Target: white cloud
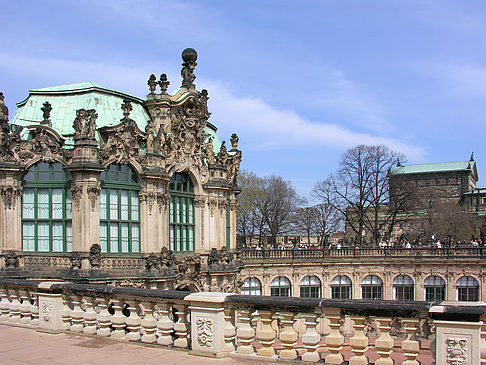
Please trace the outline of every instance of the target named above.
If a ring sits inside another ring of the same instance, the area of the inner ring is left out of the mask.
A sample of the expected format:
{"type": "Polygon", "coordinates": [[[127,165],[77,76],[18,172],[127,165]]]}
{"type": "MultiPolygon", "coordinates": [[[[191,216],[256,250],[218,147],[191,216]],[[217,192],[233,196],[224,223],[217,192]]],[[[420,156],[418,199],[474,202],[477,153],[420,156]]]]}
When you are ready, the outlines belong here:
{"type": "MultiPolygon", "coordinates": [[[[410,160],[424,160],[425,149],[393,138],[382,137],[364,133],[358,133],[338,125],[324,121],[311,121],[304,118],[294,111],[277,109],[260,99],[249,97],[236,97],[222,83],[212,80],[198,79],[198,86],[209,89],[210,98],[210,110],[213,114],[212,121],[228,133],[237,132],[244,140],[247,148],[255,149],[294,150],[306,147],[312,150],[322,146],[351,147],[358,144],[384,144],[395,150],[405,153],[410,160]]],[[[134,67],[99,63],[57,59],[40,59],[16,57],[0,53],[0,68],[9,72],[22,74],[35,84],[42,83],[38,87],[53,86],[53,83],[65,83],[85,81],[92,81],[131,94],[141,96],[146,94],[147,69],[153,69],[154,65],[138,65],[134,67]]],[[[173,85],[178,85],[180,75],[168,74],[174,80],[173,85]]]]}
{"type": "Polygon", "coordinates": [[[290,150],[305,147],[313,147],[327,145],[342,147],[351,147],[358,144],[384,144],[395,150],[402,152],[407,155],[409,159],[418,161],[423,160],[426,152],[424,147],[417,146],[392,138],[382,137],[364,133],[358,133],[335,124],[322,121],[310,121],[289,110],[280,110],[272,107],[260,99],[248,97],[242,98],[234,97],[221,83],[210,81],[204,81],[203,83],[210,91],[211,101],[210,108],[213,113],[213,119],[219,125],[224,124],[225,129],[238,130],[246,138],[250,138],[250,148],[273,149],[286,149],[290,150]]]}

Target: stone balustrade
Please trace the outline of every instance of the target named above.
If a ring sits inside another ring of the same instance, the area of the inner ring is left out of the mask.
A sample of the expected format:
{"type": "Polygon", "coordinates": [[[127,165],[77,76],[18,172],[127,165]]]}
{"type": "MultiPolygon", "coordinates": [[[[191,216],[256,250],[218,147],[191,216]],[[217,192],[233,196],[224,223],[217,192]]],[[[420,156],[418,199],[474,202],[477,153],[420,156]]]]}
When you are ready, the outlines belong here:
{"type": "Polygon", "coordinates": [[[0,279],[0,324],[16,325],[54,333],[69,332],[91,336],[109,337],[119,341],[131,341],[190,350],[191,354],[218,357],[230,356],[254,359],[295,360],[341,364],[345,361],[352,365],[379,364],[450,364],[486,364],[486,307],[480,303],[441,303],[353,300],[342,300],[253,296],[207,292],[195,293],[60,282],[47,282],[11,279],[0,279]]]}
{"type": "Polygon", "coordinates": [[[350,248],[347,247],[339,249],[316,248],[296,249],[245,249],[241,250],[241,258],[246,262],[271,259],[299,261],[300,260],[312,260],[316,261],[331,260],[336,257],[341,260],[348,258],[352,259],[357,258],[380,258],[378,257],[389,258],[418,257],[425,258],[429,257],[445,259],[450,258],[452,259],[477,257],[480,258],[486,256],[486,248],[464,247],[437,248],[429,247],[399,248],[350,248]]]}

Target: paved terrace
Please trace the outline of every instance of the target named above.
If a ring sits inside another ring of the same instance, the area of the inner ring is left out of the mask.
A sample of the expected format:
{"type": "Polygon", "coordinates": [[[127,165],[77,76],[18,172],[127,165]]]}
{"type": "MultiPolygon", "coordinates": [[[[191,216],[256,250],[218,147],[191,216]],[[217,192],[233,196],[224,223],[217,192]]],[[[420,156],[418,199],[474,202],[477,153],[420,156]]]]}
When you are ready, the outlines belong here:
{"type": "MultiPolygon", "coordinates": [[[[260,360],[250,360],[231,357],[220,359],[190,355],[188,351],[162,348],[158,346],[120,341],[92,336],[67,333],[55,334],[33,331],[29,328],[0,324],[0,364],[18,365],[33,364],[40,365],[47,364],[51,365],[64,364],[90,365],[111,363],[116,358],[116,365],[147,365],[174,364],[178,362],[185,364],[209,365],[228,364],[235,365],[266,364],[260,360]]],[[[430,349],[430,341],[423,344],[417,359],[423,365],[429,365],[433,363],[433,358],[430,349]]],[[[342,351],[343,357],[347,362],[353,355],[348,340],[342,351]]],[[[391,356],[397,365],[406,359],[402,352],[399,350],[391,356]]],[[[369,360],[374,361],[380,357],[372,350],[366,353],[369,360]]],[[[277,343],[275,349],[282,349],[281,343],[277,343]]],[[[401,340],[396,345],[400,348],[401,340]]],[[[254,344],[259,348],[258,344],[254,344]]]]}
{"type": "Polygon", "coordinates": [[[118,341],[104,338],[66,333],[56,334],[45,333],[26,328],[0,324],[0,364],[17,365],[35,364],[40,365],[46,364],[53,365],[61,364],[92,365],[116,363],[118,365],[158,365],[162,364],[207,365],[229,364],[234,365],[251,365],[255,361],[231,358],[216,359],[190,355],[188,351],[169,349],[143,344],[118,341]]]}

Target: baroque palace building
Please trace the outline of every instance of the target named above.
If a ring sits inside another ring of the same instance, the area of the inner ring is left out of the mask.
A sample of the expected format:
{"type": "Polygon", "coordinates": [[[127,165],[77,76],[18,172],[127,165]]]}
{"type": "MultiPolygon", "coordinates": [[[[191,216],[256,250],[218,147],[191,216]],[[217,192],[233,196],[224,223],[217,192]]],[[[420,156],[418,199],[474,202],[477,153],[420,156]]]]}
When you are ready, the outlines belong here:
{"type": "MultiPolygon", "coordinates": [[[[398,249],[329,249],[237,250],[236,242],[237,175],[242,155],[236,134],[231,135],[229,148],[219,139],[207,108],[208,94],[206,90],[197,91],[194,84],[197,53],[191,49],[183,51],[182,86],[171,94],[167,93],[169,82],[163,73],[158,80],[153,74],[148,81],[149,93],[144,100],[88,82],[31,90],[10,120],[1,94],[0,101],[0,193],[0,268],[2,277],[68,281],[163,289],[234,292],[251,295],[353,299],[421,300],[482,300],[486,297],[483,249],[453,248],[441,250],[428,248],[398,249]]],[[[467,189],[462,192],[463,180],[435,177],[429,185],[454,185],[459,197],[479,198],[471,184],[478,180],[474,165],[465,172],[467,189]]]]}
{"type": "Polygon", "coordinates": [[[236,201],[235,186],[242,154],[238,147],[238,136],[232,134],[230,150],[218,139],[216,127],[208,121],[210,114],[207,107],[208,90],[197,91],[194,84],[197,53],[192,48],[183,51],[182,86],[171,95],[167,91],[170,83],[164,73],[159,80],[152,74],[148,81],[149,93],[145,100],[89,82],[30,90],[27,98],[17,104],[18,108],[9,122],[3,94],[0,99],[1,146],[0,151],[1,196],[0,203],[0,248],[4,273],[9,275],[106,282],[138,286],[147,285],[195,290],[234,288],[237,260],[230,252],[235,246],[236,201]],[[207,266],[208,260],[216,275],[207,266]]]}

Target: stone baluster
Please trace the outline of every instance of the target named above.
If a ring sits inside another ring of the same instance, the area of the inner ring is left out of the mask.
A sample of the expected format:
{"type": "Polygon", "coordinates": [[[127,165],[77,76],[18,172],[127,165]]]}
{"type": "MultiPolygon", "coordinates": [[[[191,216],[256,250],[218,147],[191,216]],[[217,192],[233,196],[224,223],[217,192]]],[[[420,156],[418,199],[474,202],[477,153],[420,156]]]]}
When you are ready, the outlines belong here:
{"type": "Polygon", "coordinates": [[[71,312],[71,324],[70,331],[75,332],[82,332],[83,330],[84,316],[84,312],[81,307],[81,296],[74,294],[72,295],[71,296],[71,304],[73,305],[73,309],[71,312]]]}
{"type": "Polygon", "coordinates": [[[30,306],[31,318],[32,318],[31,323],[32,326],[37,327],[39,324],[39,301],[38,296],[37,294],[33,294],[32,296],[31,294],[31,302],[30,306]]]}
{"type": "Polygon", "coordinates": [[[224,350],[229,353],[235,351],[234,340],[235,342],[236,334],[236,328],[233,324],[232,318],[232,314],[233,310],[230,308],[225,308],[224,311],[225,326],[224,327],[224,339],[225,343],[224,350]]]}
{"type": "Polygon", "coordinates": [[[380,358],[375,361],[375,365],[393,365],[393,361],[390,356],[393,350],[394,344],[394,339],[390,335],[391,324],[392,318],[386,317],[379,317],[375,319],[380,323],[379,328],[381,332],[380,337],[375,340],[375,347],[380,358]]]}
{"type": "Polygon", "coordinates": [[[122,311],[124,303],[124,299],[115,298],[111,301],[112,303],[112,307],[114,311],[114,315],[111,318],[112,326],[113,330],[111,333],[111,337],[119,339],[124,339],[126,334],[125,329],[126,323],[125,325],[126,318],[123,314],[122,311]]]}
{"type": "Polygon", "coordinates": [[[9,298],[8,291],[5,287],[0,287],[0,321],[8,321],[10,317],[10,303],[9,298]]]}
{"type": "Polygon", "coordinates": [[[280,312],[282,319],[281,321],[283,328],[279,335],[279,339],[283,345],[284,349],[280,351],[279,356],[280,359],[285,359],[292,360],[296,358],[298,354],[295,348],[296,343],[298,338],[298,334],[293,328],[295,313],[289,312],[280,312]]]}
{"type": "Polygon", "coordinates": [[[10,291],[9,289],[10,303],[10,307],[9,305],[10,312],[10,316],[9,321],[12,322],[19,322],[21,317],[20,305],[19,296],[18,290],[12,289],[10,291]]]}
{"type": "Polygon", "coordinates": [[[141,337],[141,341],[145,343],[153,343],[157,341],[155,333],[157,329],[157,320],[153,316],[154,307],[155,303],[153,302],[143,301],[141,303],[145,316],[141,323],[141,327],[143,328],[144,332],[143,336],[141,337]]]}
{"type": "Polygon", "coordinates": [[[273,312],[269,311],[259,310],[260,320],[262,325],[260,329],[256,333],[257,338],[262,346],[257,352],[257,356],[271,357],[275,355],[275,351],[273,347],[276,337],[276,332],[271,325],[273,312]]]}
{"type": "Polygon", "coordinates": [[[130,313],[128,317],[126,318],[125,322],[127,327],[127,331],[126,338],[130,341],[137,341],[141,339],[140,331],[141,323],[141,319],[138,313],[139,305],[139,301],[132,299],[124,301],[128,304],[128,309],[130,313]]]}
{"type": "Polygon", "coordinates": [[[188,339],[189,331],[189,325],[187,319],[188,310],[188,306],[180,304],[177,308],[176,314],[178,317],[178,321],[174,325],[174,330],[177,337],[174,343],[174,347],[187,348],[189,345],[188,339]]]}
{"type": "Polygon", "coordinates": [[[236,352],[242,354],[254,354],[254,349],[251,344],[254,340],[255,335],[255,331],[252,327],[250,323],[251,319],[251,310],[247,309],[239,309],[237,313],[237,332],[236,330],[237,338],[237,348],[236,352]]]}
{"type": "Polygon", "coordinates": [[[368,347],[369,338],[365,336],[364,331],[365,324],[364,326],[365,317],[361,316],[356,316],[352,318],[353,322],[354,322],[353,327],[356,333],[350,339],[350,343],[351,349],[354,355],[350,358],[349,363],[351,365],[368,365],[368,359],[364,354],[368,347]]]}
{"type": "Polygon", "coordinates": [[[84,323],[83,333],[90,334],[97,334],[97,314],[94,308],[95,302],[95,298],[90,296],[84,296],[83,299],[86,309],[83,315],[84,323]]]}
{"type": "Polygon", "coordinates": [[[103,337],[107,337],[111,335],[111,328],[110,330],[111,322],[111,315],[108,310],[109,302],[110,302],[109,298],[97,298],[96,301],[98,303],[99,313],[97,314],[97,318],[98,326],[97,335],[103,337]]]}
{"type": "Polygon", "coordinates": [[[174,322],[169,316],[170,310],[171,312],[172,305],[168,303],[159,303],[159,312],[160,316],[157,322],[157,327],[159,332],[159,336],[156,342],[161,345],[168,346],[173,344],[173,339],[172,335],[174,332],[174,322]]]}
{"type": "Polygon", "coordinates": [[[342,354],[340,354],[340,351],[344,342],[344,337],[339,331],[341,315],[339,308],[334,310],[326,310],[326,316],[329,320],[330,333],[325,338],[325,343],[328,349],[329,353],[325,358],[325,362],[328,364],[341,364],[344,360],[342,354]]]}
{"type": "Polygon", "coordinates": [[[304,324],[306,328],[305,332],[302,336],[302,340],[304,347],[307,351],[302,355],[302,361],[311,362],[316,362],[320,360],[320,355],[317,351],[321,339],[321,335],[317,332],[316,328],[317,324],[317,313],[306,313],[301,316],[304,318],[304,324]]]}
{"type": "Polygon", "coordinates": [[[19,323],[26,324],[31,324],[32,316],[30,309],[31,304],[30,303],[30,292],[28,289],[24,289],[19,292],[20,293],[21,303],[19,307],[21,313],[21,317],[19,321],[19,323]]]}
{"type": "Polygon", "coordinates": [[[419,320],[414,318],[408,318],[402,320],[405,326],[405,330],[407,333],[407,339],[402,342],[402,349],[407,360],[406,360],[401,364],[406,365],[420,365],[416,359],[419,353],[419,342],[414,339],[414,335],[416,331],[416,326],[419,320]]]}
{"type": "Polygon", "coordinates": [[[67,331],[70,329],[71,325],[71,310],[69,304],[70,306],[70,299],[71,299],[69,295],[63,294],[62,299],[63,307],[61,315],[62,321],[62,330],[67,331]]]}

